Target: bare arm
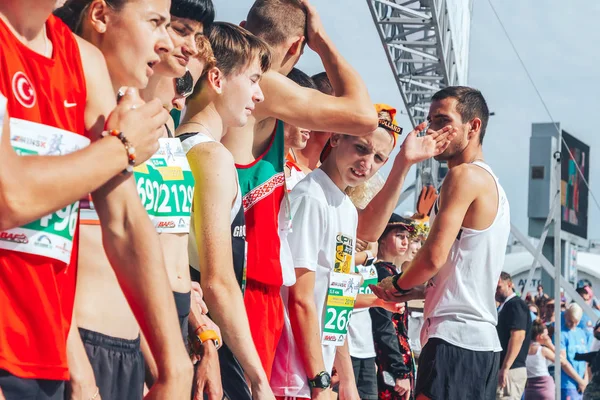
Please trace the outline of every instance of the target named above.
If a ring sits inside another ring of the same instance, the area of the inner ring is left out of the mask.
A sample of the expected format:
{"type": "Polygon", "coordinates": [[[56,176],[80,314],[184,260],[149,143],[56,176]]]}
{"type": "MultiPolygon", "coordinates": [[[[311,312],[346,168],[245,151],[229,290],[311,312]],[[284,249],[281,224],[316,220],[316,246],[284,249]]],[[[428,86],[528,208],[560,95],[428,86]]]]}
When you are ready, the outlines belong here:
{"type": "Polygon", "coordinates": [[[303,1],[307,14],[307,38],[309,47],[315,51],[320,57],[333,87],[336,97],[323,94],[316,90],[302,88],[277,72],[272,72],[265,74],[261,87],[265,95],[265,102],[257,105],[256,112],[259,117],[275,117],[296,126],[300,126],[314,130],[330,131],[356,135],[363,135],[372,132],[377,126],[377,116],[368,92],[366,85],[359,75],[337,50],[325,31],[316,9],[307,1],[303,1]]]}
{"type": "Polygon", "coordinates": [[[68,399],[92,398],[98,390],[93,370],[83,344],[74,315],[73,316],[67,340],[67,351],[70,379],[68,387],[68,399]]]}
{"type": "Polygon", "coordinates": [[[321,344],[320,325],[318,319],[316,307],[314,300],[315,278],[316,272],[303,268],[296,268],[296,281],[295,285],[289,288],[289,294],[288,305],[290,321],[295,340],[298,347],[307,377],[312,378],[325,369],[321,344]]]}
{"type": "Polygon", "coordinates": [[[514,362],[517,356],[520,351],[524,341],[526,332],[523,330],[511,330],[510,338],[508,344],[506,354],[503,363],[500,368],[505,370],[509,370],[514,362]]]}
{"type": "Polygon", "coordinates": [[[253,386],[269,385],[257,351],[253,344],[248,320],[241,290],[235,275],[232,260],[232,250],[230,220],[230,210],[237,191],[234,163],[231,155],[220,143],[209,143],[195,146],[188,153],[188,158],[196,183],[193,208],[196,239],[200,261],[201,285],[206,303],[213,319],[222,330],[225,342],[239,361],[242,367],[247,374],[253,386]]]}
{"type": "MultiPolygon", "coordinates": [[[[579,385],[583,384],[583,378],[579,376],[577,372],[564,356],[561,353],[561,367],[564,372],[570,377],[577,382],[578,386],[579,385]]],[[[555,362],[555,352],[546,347],[542,347],[542,354],[548,361],[555,362]]]]}
{"type": "MultiPolygon", "coordinates": [[[[372,132],[377,126],[376,112],[367,94],[364,98],[359,97],[356,89],[338,97],[324,94],[317,90],[302,87],[277,71],[269,71],[263,77],[260,84],[265,96],[265,101],[257,104],[255,114],[258,120],[273,117],[284,121],[290,124],[313,130],[322,130],[357,135],[364,135],[372,132]]],[[[361,79],[356,75],[357,84],[364,85],[361,79]]]]}
{"type": "MultiPolygon", "coordinates": [[[[99,50],[83,40],[78,39],[87,83],[88,104],[96,98],[102,98],[106,103],[102,113],[86,113],[86,128],[93,143],[84,149],[64,156],[31,156],[21,157],[16,154],[11,145],[8,129],[8,117],[4,118],[3,133],[0,140],[0,213],[4,216],[0,220],[0,231],[20,226],[40,218],[77,201],[107,182],[127,166],[127,159],[123,145],[115,137],[98,140],[106,122],[106,118],[115,105],[114,94],[104,59],[99,50]]],[[[139,124],[139,120],[161,118],[160,102],[152,107],[129,111],[133,99],[125,99],[124,103],[110,120],[109,127],[124,131],[137,149],[138,155],[142,161],[150,155],[148,143],[152,137],[147,128],[147,124],[139,124]],[[132,114],[125,118],[126,111],[132,114]]]]}
{"type": "Polygon", "coordinates": [[[356,383],[352,361],[349,351],[348,339],[346,340],[343,346],[337,347],[334,361],[334,365],[340,378],[339,389],[339,395],[340,399],[345,400],[355,399],[357,400],[361,399],[357,390],[356,383]]]}
{"type": "Polygon", "coordinates": [[[424,244],[396,284],[403,289],[408,289],[421,284],[435,276],[446,261],[450,250],[456,238],[468,209],[478,194],[478,190],[472,183],[472,175],[468,167],[459,166],[451,169],[444,181],[442,192],[442,200],[439,206],[439,211],[432,226],[428,239],[424,244]],[[469,186],[467,191],[465,185],[469,186]]]}

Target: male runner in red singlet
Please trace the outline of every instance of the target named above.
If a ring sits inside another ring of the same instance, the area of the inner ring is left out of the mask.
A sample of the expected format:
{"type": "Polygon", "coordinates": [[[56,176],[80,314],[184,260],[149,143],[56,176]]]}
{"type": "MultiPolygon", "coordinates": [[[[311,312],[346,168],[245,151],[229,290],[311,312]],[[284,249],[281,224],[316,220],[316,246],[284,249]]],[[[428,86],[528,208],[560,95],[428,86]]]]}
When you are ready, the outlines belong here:
{"type": "Polygon", "coordinates": [[[234,156],[241,186],[246,219],[248,248],[247,285],[244,299],[248,314],[253,339],[266,372],[270,375],[276,348],[283,328],[283,305],[280,294],[283,279],[280,259],[279,212],[284,194],[283,121],[309,129],[338,131],[358,135],[373,131],[378,123],[366,86],[358,74],[339,53],[325,32],[316,10],[305,0],[257,0],[252,7],[243,26],[271,45],[273,56],[272,69],[263,75],[261,84],[266,100],[258,104],[247,125],[224,137],[222,142],[234,156]],[[328,96],[312,89],[302,88],[286,77],[301,56],[306,41],[319,54],[332,81],[339,97],[328,96]]]}
{"type": "Polygon", "coordinates": [[[161,375],[148,398],[182,398],[191,391],[191,365],[182,344],[159,243],[137,195],[131,176],[119,176],[110,180],[133,162],[122,140],[117,137],[99,138],[103,128],[120,130],[135,148],[141,162],[157,150],[157,139],[167,118],[158,101],[130,110],[136,100],[131,92],[106,121],[115,104],[112,88],[104,60],[99,52],[86,42],[75,38],[64,24],[51,15],[55,0],[7,0],[0,3],[0,91],[7,99],[7,122],[1,138],[0,185],[3,222],[0,234],[0,343],[0,386],[6,399],[62,399],[65,381],[68,377],[66,342],[72,310],[75,274],[73,261],[77,256],[78,199],[92,191],[104,230],[106,251],[124,290],[156,356],[161,375]]]}

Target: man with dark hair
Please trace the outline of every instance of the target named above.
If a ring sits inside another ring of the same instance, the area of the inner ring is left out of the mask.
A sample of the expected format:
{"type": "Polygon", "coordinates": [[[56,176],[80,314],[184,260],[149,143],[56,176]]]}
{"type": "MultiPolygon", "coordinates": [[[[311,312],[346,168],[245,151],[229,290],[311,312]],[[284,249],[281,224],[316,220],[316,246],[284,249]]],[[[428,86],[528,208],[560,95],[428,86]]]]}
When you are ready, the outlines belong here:
{"type": "Polygon", "coordinates": [[[532,322],[527,304],[520,297],[516,296],[511,276],[507,272],[502,272],[498,282],[495,298],[501,304],[498,311],[498,321],[497,330],[502,349],[498,379],[497,399],[508,400],[519,400],[523,394],[527,380],[527,373],[525,363],[527,356],[531,334],[532,322]]]}
{"type": "Polygon", "coordinates": [[[271,70],[263,75],[260,83],[265,98],[264,102],[257,104],[247,125],[242,128],[234,128],[221,140],[233,156],[237,167],[246,220],[248,249],[246,290],[244,298],[253,338],[266,372],[270,376],[275,352],[283,327],[284,308],[280,293],[283,280],[279,234],[279,214],[284,196],[284,145],[283,122],[313,130],[329,129],[353,135],[363,135],[377,128],[377,120],[366,86],[358,74],[340,54],[328,36],[315,9],[305,0],[256,0],[242,26],[269,43],[272,53],[271,70]],[[336,97],[325,95],[316,90],[301,87],[285,76],[290,72],[301,56],[305,43],[318,54],[341,96],[336,97]]]}
{"type": "Polygon", "coordinates": [[[466,87],[448,87],[433,95],[428,117],[432,131],[451,124],[459,132],[444,152],[434,158],[447,161],[450,168],[430,216],[431,230],[427,240],[403,273],[380,281],[379,286],[372,286],[373,292],[386,300],[399,301],[397,294],[407,294],[411,288],[428,282],[425,294],[424,326],[420,337],[424,346],[421,355],[415,393],[418,399],[495,399],[501,347],[495,327],[497,323],[497,312],[493,294],[504,263],[505,251],[510,231],[510,211],[507,197],[496,176],[484,161],[481,140],[484,134],[489,114],[484,98],[479,91],[466,87]]]}
{"type": "Polygon", "coordinates": [[[439,101],[450,98],[457,99],[456,110],[460,115],[463,123],[473,120],[475,118],[480,118],[481,124],[479,138],[481,145],[485,134],[489,118],[489,110],[486,102],[480,91],[469,87],[461,86],[451,86],[443,89],[434,94],[431,101],[439,101]]]}

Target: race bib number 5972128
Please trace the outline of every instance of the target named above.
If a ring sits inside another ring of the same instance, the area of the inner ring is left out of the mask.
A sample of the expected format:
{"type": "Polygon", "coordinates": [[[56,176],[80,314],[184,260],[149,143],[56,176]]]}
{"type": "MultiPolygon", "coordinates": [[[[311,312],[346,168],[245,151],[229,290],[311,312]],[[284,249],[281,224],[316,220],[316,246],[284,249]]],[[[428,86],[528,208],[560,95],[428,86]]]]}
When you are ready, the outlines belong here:
{"type": "Polygon", "coordinates": [[[189,233],[191,208],[193,199],[194,181],[188,162],[179,139],[168,138],[160,138],[160,149],[145,163],[135,168],[134,172],[138,193],[143,204],[151,218],[158,232],[183,233],[189,233]]]}

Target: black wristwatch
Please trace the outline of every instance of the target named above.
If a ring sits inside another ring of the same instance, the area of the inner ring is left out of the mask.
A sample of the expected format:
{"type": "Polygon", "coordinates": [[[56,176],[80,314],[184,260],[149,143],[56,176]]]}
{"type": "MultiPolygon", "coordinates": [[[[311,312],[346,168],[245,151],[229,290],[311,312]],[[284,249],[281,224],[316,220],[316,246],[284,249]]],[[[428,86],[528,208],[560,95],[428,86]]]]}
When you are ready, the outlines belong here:
{"type": "Polygon", "coordinates": [[[366,261],[362,264],[365,266],[370,266],[374,264],[375,260],[375,258],[372,252],[368,250],[365,250],[365,252],[367,256],[366,261]]]}
{"type": "Polygon", "coordinates": [[[398,293],[402,295],[406,294],[410,292],[410,289],[408,290],[403,289],[399,287],[397,283],[398,280],[402,275],[404,273],[400,272],[399,274],[395,275],[392,279],[392,283],[394,287],[398,292],[398,293]]]}
{"type": "Polygon", "coordinates": [[[331,377],[329,373],[325,371],[321,371],[312,379],[308,378],[308,382],[311,389],[313,388],[326,389],[330,387],[331,383],[331,377]]]}

